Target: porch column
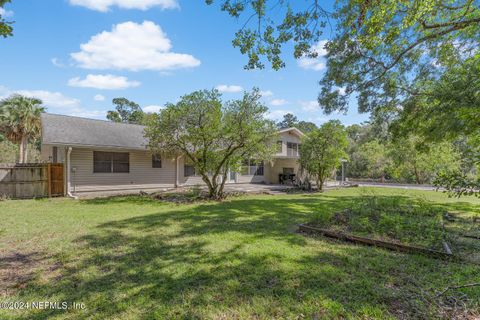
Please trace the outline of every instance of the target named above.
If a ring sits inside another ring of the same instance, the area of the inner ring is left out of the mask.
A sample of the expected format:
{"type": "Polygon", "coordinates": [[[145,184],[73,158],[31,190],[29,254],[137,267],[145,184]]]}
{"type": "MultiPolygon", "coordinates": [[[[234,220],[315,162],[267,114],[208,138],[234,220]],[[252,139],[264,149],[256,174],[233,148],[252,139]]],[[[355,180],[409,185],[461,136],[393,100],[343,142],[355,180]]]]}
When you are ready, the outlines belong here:
{"type": "Polygon", "coordinates": [[[178,188],[179,184],[179,156],[175,156],[175,180],[174,187],[177,188],[178,188]]]}
{"type": "Polygon", "coordinates": [[[67,196],[72,197],[70,198],[78,199],[78,197],[74,196],[71,192],[71,157],[72,147],[68,147],[67,149],[66,160],[66,192],[67,196]]]}

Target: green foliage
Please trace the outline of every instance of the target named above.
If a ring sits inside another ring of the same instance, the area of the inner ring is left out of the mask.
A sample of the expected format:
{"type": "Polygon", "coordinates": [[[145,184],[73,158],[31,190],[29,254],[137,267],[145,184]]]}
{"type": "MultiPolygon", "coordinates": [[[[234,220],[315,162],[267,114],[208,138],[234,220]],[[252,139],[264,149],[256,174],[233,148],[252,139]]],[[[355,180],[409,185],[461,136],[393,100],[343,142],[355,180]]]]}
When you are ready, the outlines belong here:
{"type": "Polygon", "coordinates": [[[388,164],[392,162],[387,151],[389,145],[390,137],[387,127],[383,124],[372,122],[373,123],[355,124],[346,128],[349,145],[347,150],[349,161],[346,167],[347,176],[353,178],[383,178],[388,172],[388,164]],[[384,174],[378,174],[378,167],[382,161],[384,164],[384,174]],[[369,147],[375,149],[370,152],[369,147]],[[383,156],[383,160],[379,159],[383,156]]]}
{"type": "Polygon", "coordinates": [[[18,145],[14,144],[11,142],[7,140],[0,142],[0,163],[16,163],[17,161],[19,149],[18,151],[18,145]]]}
{"type": "MultiPolygon", "coordinates": [[[[13,22],[5,20],[4,17],[3,18],[0,14],[0,37],[4,37],[5,38],[9,37],[13,35],[13,28],[12,26],[13,22]]],[[[3,8],[5,5],[6,4],[11,2],[11,0],[0,0],[0,8],[3,8]]]]}
{"type": "Polygon", "coordinates": [[[15,144],[20,144],[18,161],[21,163],[25,163],[28,159],[28,147],[29,143],[33,143],[40,136],[41,130],[41,124],[40,117],[41,113],[45,111],[45,108],[41,106],[42,102],[41,100],[35,98],[31,98],[19,95],[13,95],[1,101],[0,102],[0,132],[10,141],[15,144]]]}
{"type": "MultiPolygon", "coordinates": [[[[365,196],[361,188],[349,188],[316,195],[281,195],[245,196],[229,201],[182,205],[166,204],[146,197],[130,196],[77,201],[66,199],[44,199],[0,202],[0,240],[2,272],[12,276],[2,277],[1,286],[8,288],[8,296],[2,301],[43,301],[47,298],[83,302],[87,309],[53,310],[17,310],[0,309],[0,319],[150,319],[367,319],[372,320],[399,319],[462,319],[467,315],[474,319],[479,310],[480,292],[477,287],[449,291],[444,299],[425,300],[451,286],[478,282],[480,265],[463,260],[442,261],[433,258],[329,240],[323,237],[309,237],[291,230],[301,222],[309,221],[316,214],[342,211],[365,196]]],[[[426,197],[432,207],[462,212],[462,219],[469,221],[478,215],[480,199],[465,197],[461,202],[437,192],[383,188],[375,189],[376,197],[395,203],[397,198],[403,198],[405,203],[414,203],[419,194],[426,197]]],[[[478,257],[478,249],[469,252],[470,258],[478,257]]]]}
{"type": "Polygon", "coordinates": [[[391,168],[392,164],[392,160],[389,156],[387,150],[387,146],[381,143],[377,140],[373,140],[361,145],[358,151],[358,161],[364,162],[365,168],[365,174],[369,177],[376,179],[377,178],[381,178],[383,181],[391,168]]]}
{"type": "Polygon", "coordinates": [[[283,120],[277,123],[277,127],[280,129],[283,129],[295,127],[304,133],[308,133],[316,129],[317,127],[314,123],[305,121],[298,121],[298,118],[292,114],[291,113],[287,113],[286,115],[285,113],[283,120]]]}
{"type": "Polygon", "coordinates": [[[398,179],[402,178],[407,182],[416,182],[417,184],[430,183],[435,179],[436,175],[445,172],[458,172],[460,169],[460,155],[458,151],[454,149],[450,142],[444,142],[427,145],[421,144],[419,138],[414,136],[397,140],[392,146],[391,155],[395,163],[395,168],[391,174],[398,179]]]}
{"type": "Polygon", "coordinates": [[[254,0],[246,1],[217,0],[204,0],[209,5],[219,1],[221,9],[234,18],[247,17],[244,26],[236,32],[233,46],[239,48],[240,52],[248,56],[248,62],[244,69],[265,68],[264,57],[268,60],[274,70],[282,69],[286,65],[281,57],[283,46],[292,41],[294,45],[294,56],[298,58],[305,55],[314,57],[318,54],[311,50],[310,44],[318,40],[326,23],[329,13],[323,9],[317,1],[308,1],[304,3],[293,1],[254,0]],[[293,7],[299,9],[294,12],[293,7]]]}
{"type": "Polygon", "coordinates": [[[257,88],[249,93],[245,93],[242,99],[223,103],[217,90],[207,90],[199,91],[183,96],[177,104],[167,104],[165,109],[150,119],[146,131],[146,136],[150,142],[149,146],[153,152],[166,153],[176,155],[184,155],[187,161],[191,162],[208,187],[210,197],[218,198],[223,196],[223,190],[229,168],[238,166],[243,159],[254,159],[269,160],[275,152],[275,142],[276,131],[273,123],[264,118],[267,108],[258,100],[262,97],[257,88]]]}
{"type": "Polygon", "coordinates": [[[413,199],[405,199],[401,197],[383,197],[373,193],[366,193],[356,199],[349,208],[337,213],[324,216],[315,222],[325,228],[337,231],[345,232],[377,239],[404,243],[413,245],[422,246],[443,251],[442,242],[446,236],[443,227],[443,218],[444,210],[438,208],[427,202],[423,198],[413,199]]]}
{"type": "Polygon", "coordinates": [[[445,170],[438,175],[435,180],[434,183],[437,187],[446,189],[449,195],[457,197],[468,195],[474,195],[480,198],[480,145],[478,139],[472,139],[469,144],[467,144],[465,153],[468,155],[462,159],[462,168],[459,170],[445,170]]]}
{"type": "Polygon", "coordinates": [[[425,81],[433,80],[453,66],[461,64],[466,58],[475,54],[478,50],[480,31],[480,11],[478,1],[462,0],[453,4],[448,1],[425,1],[419,0],[399,2],[395,0],[376,2],[354,1],[343,1],[334,14],[337,19],[338,31],[335,37],[328,45],[329,54],[327,63],[328,69],[321,82],[322,90],[319,99],[329,113],[334,110],[346,110],[348,106],[349,96],[355,92],[358,97],[358,105],[361,112],[381,111],[387,113],[395,113],[399,111],[397,107],[407,98],[423,94],[423,88],[421,84],[425,81]],[[346,87],[346,95],[339,95],[336,87],[346,87]]]}
{"type": "Polygon", "coordinates": [[[479,114],[480,98],[480,53],[473,58],[469,58],[465,62],[447,69],[438,80],[426,81],[421,84],[425,94],[411,97],[405,101],[403,111],[398,119],[394,122],[393,127],[395,135],[403,135],[407,132],[414,131],[429,141],[441,141],[447,139],[456,139],[464,137],[470,137],[475,138],[480,136],[480,118],[479,114]]]}
{"type": "Polygon", "coordinates": [[[107,115],[107,119],[114,122],[119,122],[135,124],[143,124],[145,120],[145,114],[142,110],[138,104],[125,98],[116,98],[111,101],[116,106],[114,111],[108,111],[107,115]]]}
{"type": "Polygon", "coordinates": [[[311,132],[304,138],[300,147],[300,157],[299,161],[302,168],[316,181],[318,189],[322,190],[325,181],[341,163],[341,159],[347,157],[346,149],[348,145],[347,135],[345,130],[339,121],[331,120],[323,125],[319,128],[311,132]]]}

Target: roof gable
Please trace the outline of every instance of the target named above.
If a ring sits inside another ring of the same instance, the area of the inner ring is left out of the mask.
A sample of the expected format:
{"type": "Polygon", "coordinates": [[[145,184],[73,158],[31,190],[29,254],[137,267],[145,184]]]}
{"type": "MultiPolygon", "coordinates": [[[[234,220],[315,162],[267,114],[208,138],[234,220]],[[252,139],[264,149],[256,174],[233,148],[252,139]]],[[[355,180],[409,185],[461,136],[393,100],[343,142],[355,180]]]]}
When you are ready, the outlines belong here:
{"type": "Polygon", "coordinates": [[[89,146],[134,149],[146,149],[148,141],[144,136],[144,126],[83,118],[45,113],[41,115],[42,129],[42,144],[82,146],[89,146]]]}
{"type": "Polygon", "coordinates": [[[302,137],[305,135],[303,132],[298,129],[294,127],[289,127],[291,128],[287,128],[279,130],[279,133],[287,133],[287,132],[296,134],[297,136],[301,138],[302,137]]]}

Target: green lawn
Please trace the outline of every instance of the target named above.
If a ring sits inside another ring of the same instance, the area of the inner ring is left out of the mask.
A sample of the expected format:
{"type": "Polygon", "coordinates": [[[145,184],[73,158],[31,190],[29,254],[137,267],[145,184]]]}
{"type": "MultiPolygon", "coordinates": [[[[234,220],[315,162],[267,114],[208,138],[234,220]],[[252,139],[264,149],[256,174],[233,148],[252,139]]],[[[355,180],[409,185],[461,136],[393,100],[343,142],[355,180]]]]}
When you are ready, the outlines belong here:
{"type": "MultiPolygon", "coordinates": [[[[0,310],[0,319],[82,319],[87,318],[110,319],[287,319],[360,318],[364,319],[413,318],[450,318],[463,310],[457,309],[453,315],[450,306],[467,304],[471,316],[479,313],[480,287],[449,290],[439,298],[434,297],[449,286],[480,282],[480,266],[470,262],[453,262],[359,246],[295,233],[299,223],[317,220],[319,216],[349,208],[365,195],[365,189],[345,189],[310,195],[258,196],[236,198],[222,203],[206,203],[176,206],[140,197],[123,197],[108,199],[77,201],[66,199],[15,201],[0,202],[0,301],[64,301],[85,303],[86,310],[0,310]]],[[[381,198],[415,202],[419,197],[428,201],[429,205],[451,211],[465,219],[480,217],[480,201],[474,198],[450,199],[441,193],[390,189],[367,189],[381,198]]]]}

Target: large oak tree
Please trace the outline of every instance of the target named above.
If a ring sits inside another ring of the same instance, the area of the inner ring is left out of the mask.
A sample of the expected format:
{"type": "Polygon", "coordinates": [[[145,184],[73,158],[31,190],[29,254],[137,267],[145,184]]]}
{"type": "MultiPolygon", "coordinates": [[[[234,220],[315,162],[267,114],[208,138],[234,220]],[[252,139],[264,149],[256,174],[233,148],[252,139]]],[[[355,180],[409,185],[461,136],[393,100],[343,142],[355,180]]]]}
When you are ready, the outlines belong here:
{"type": "Polygon", "coordinates": [[[177,104],[168,104],[160,113],[150,117],[145,133],[149,141],[149,146],[153,153],[162,153],[184,157],[186,162],[191,163],[208,188],[210,198],[222,198],[224,194],[224,187],[229,169],[236,170],[243,159],[269,160],[275,152],[276,131],[274,123],[266,119],[265,115],[268,109],[260,101],[261,95],[256,88],[251,92],[245,92],[242,99],[225,102],[221,101],[221,95],[215,90],[210,90],[197,91],[182,97],[177,104]]]}

